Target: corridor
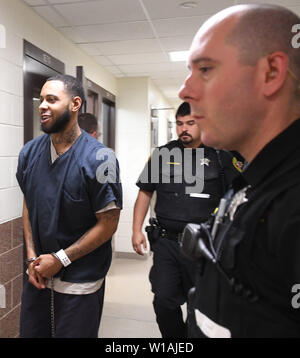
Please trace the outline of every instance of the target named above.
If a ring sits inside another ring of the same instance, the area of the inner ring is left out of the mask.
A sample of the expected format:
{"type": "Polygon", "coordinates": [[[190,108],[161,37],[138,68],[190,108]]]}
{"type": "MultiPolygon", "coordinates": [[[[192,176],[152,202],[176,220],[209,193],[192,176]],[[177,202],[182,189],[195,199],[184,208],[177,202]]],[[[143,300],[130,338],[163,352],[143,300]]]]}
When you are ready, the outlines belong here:
{"type": "Polygon", "coordinates": [[[99,333],[99,337],[104,338],[157,338],[161,337],[158,327],[155,320],[155,316],[152,305],[153,295],[151,291],[148,275],[152,262],[152,255],[146,259],[134,259],[114,258],[106,280],[106,287],[105,300],[99,333]]]}

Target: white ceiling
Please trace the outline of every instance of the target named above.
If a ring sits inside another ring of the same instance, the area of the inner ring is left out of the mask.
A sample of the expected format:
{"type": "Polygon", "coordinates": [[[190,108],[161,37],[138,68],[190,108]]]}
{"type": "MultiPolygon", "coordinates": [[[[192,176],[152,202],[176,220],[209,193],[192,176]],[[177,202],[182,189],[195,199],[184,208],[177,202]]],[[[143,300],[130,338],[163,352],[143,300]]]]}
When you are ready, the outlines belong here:
{"type": "Polygon", "coordinates": [[[185,62],[170,62],[168,52],[188,50],[194,35],[202,23],[213,14],[226,7],[241,3],[270,3],[285,6],[300,14],[300,0],[260,0],[256,1],[218,0],[124,0],[23,0],[42,17],[96,60],[100,64],[117,77],[149,76],[173,106],[177,106],[179,102],[177,95],[178,90],[187,74],[185,62]],[[187,2],[192,2],[197,6],[190,8],[185,8],[180,5],[187,2]]]}

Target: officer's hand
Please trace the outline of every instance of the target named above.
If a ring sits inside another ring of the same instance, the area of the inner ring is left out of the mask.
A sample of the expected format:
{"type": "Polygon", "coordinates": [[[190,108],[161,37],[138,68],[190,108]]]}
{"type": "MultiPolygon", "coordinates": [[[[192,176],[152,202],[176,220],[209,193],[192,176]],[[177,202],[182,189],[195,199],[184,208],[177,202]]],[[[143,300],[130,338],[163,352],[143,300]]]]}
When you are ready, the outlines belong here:
{"type": "Polygon", "coordinates": [[[44,255],[40,255],[34,262],[34,270],[43,277],[46,278],[50,278],[60,271],[63,266],[60,261],[50,254],[46,254],[44,255]]]}
{"type": "Polygon", "coordinates": [[[144,253],[147,249],[147,242],[144,234],[140,231],[141,232],[134,232],[132,238],[132,245],[134,250],[140,255],[144,255],[144,253]]]}

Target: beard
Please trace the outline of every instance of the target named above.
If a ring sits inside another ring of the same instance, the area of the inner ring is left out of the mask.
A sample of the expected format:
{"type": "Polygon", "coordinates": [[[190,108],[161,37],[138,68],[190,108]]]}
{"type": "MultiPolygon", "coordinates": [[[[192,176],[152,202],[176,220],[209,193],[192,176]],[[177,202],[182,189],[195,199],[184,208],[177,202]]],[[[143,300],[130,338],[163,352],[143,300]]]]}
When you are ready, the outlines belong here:
{"type": "Polygon", "coordinates": [[[55,120],[55,121],[51,126],[47,128],[46,125],[41,124],[41,129],[44,133],[49,134],[58,133],[64,130],[71,118],[71,114],[68,108],[67,108],[63,114],[55,120]]]}
{"type": "Polygon", "coordinates": [[[179,137],[180,141],[184,144],[188,144],[192,142],[193,142],[193,140],[192,136],[191,136],[188,134],[184,132],[185,133],[182,133],[179,137]],[[186,136],[188,137],[186,138],[184,138],[184,139],[181,137],[186,136]]]}

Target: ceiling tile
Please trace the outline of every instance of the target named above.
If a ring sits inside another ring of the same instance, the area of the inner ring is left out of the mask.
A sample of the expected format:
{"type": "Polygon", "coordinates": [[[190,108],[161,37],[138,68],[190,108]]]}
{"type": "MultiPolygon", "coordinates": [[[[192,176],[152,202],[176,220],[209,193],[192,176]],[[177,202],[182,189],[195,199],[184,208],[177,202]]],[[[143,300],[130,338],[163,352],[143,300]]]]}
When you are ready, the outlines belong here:
{"type": "MultiPolygon", "coordinates": [[[[92,42],[113,41],[128,40],[146,38],[153,38],[154,36],[151,28],[148,22],[141,21],[137,22],[98,25],[82,26],[78,26],[74,27],[80,35],[82,41],[74,41],[79,42],[87,43],[92,42]]],[[[69,33],[69,37],[73,35],[69,33]]]]}
{"type": "Polygon", "coordinates": [[[33,8],[37,13],[43,17],[47,22],[51,24],[55,27],[60,26],[65,26],[69,24],[66,24],[66,20],[51,7],[49,6],[37,6],[33,8]]]}
{"type": "Polygon", "coordinates": [[[133,73],[127,72],[129,73],[125,73],[125,77],[147,77],[151,78],[150,73],[148,72],[139,72],[133,73]]]}
{"type": "Polygon", "coordinates": [[[94,44],[90,44],[83,43],[81,44],[77,45],[90,56],[102,55],[102,53],[98,47],[94,44]]]}
{"type": "Polygon", "coordinates": [[[121,41],[105,42],[95,43],[95,45],[101,52],[101,54],[106,55],[132,54],[134,53],[155,52],[162,50],[159,45],[159,41],[156,39],[147,39],[143,39],[131,40],[121,41]]]}
{"type": "Polygon", "coordinates": [[[32,6],[45,5],[47,4],[45,0],[24,0],[28,5],[32,6]]]}
{"type": "Polygon", "coordinates": [[[83,2],[87,2],[91,0],[47,0],[49,2],[47,3],[53,4],[57,4],[70,3],[83,2]]]}
{"type": "Polygon", "coordinates": [[[165,37],[158,38],[165,51],[182,51],[189,50],[191,44],[193,39],[194,35],[189,35],[187,36],[165,37]]]}
{"type": "Polygon", "coordinates": [[[81,25],[96,24],[113,23],[128,22],[146,20],[145,15],[140,5],[138,0],[121,0],[122,2],[120,7],[120,0],[103,0],[101,1],[91,1],[84,3],[55,5],[55,8],[73,25],[81,25]]]}
{"type": "Polygon", "coordinates": [[[168,37],[168,36],[172,37],[186,35],[195,35],[199,28],[210,16],[196,16],[194,17],[186,17],[182,18],[170,19],[156,20],[152,22],[159,37],[168,37]]]}
{"type": "Polygon", "coordinates": [[[153,53],[135,54],[113,55],[107,57],[116,65],[127,64],[135,64],[152,63],[156,63],[169,62],[168,56],[167,56],[162,52],[157,52],[153,53]]]}
{"type": "Polygon", "coordinates": [[[148,73],[154,71],[170,71],[170,63],[161,63],[157,64],[137,64],[125,65],[121,65],[117,66],[121,69],[122,72],[127,73],[148,73]]]}
{"type": "Polygon", "coordinates": [[[151,78],[153,82],[168,99],[172,103],[180,104],[177,94],[180,87],[189,73],[185,62],[170,63],[166,53],[170,51],[188,50],[195,34],[204,21],[221,9],[239,3],[267,3],[285,6],[300,14],[300,0],[212,0],[208,1],[192,0],[198,4],[196,8],[184,9],[178,5],[186,0],[30,0],[24,0],[27,4],[35,9],[39,14],[71,40],[96,61],[116,77],[130,76],[135,77],[146,76],[151,78]],[[143,7],[147,10],[151,23],[149,23],[144,12],[143,7]]]}
{"type": "Polygon", "coordinates": [[[77,31],[77,29],[72,27],[58,27],[58,30],[69,39],[75,43],[78,43],[85,42],[85,41],[81,35],[80,31],[77,31]]]}
{"type": "Polygon", "coordinates": [[[117,66],[105,66],[106,69],[113,74],[118,75],[123,75],[123,74],[117,66]]]}
{"type": "Polygon", "coordinates": [[[198,0],[192,1],[199,5],[193,8],[183,8],[178,5],[186,1],[184,0],[163,0],[163,7],[162,4],[162,0],[142,0],[149,14],[151,19],[158,19],[184,17],[202,15],[212,14],[217,12],[222,9],[233,5],[235,1],[231,0],[203,1],[198,0]]]}
{"type": "Polygon", "coordinates": [[[98,63],[104,66],[110,66],[114,64],[106,57],[104,56],[93,56],[93,57],[96,61],[98,63]]]}

